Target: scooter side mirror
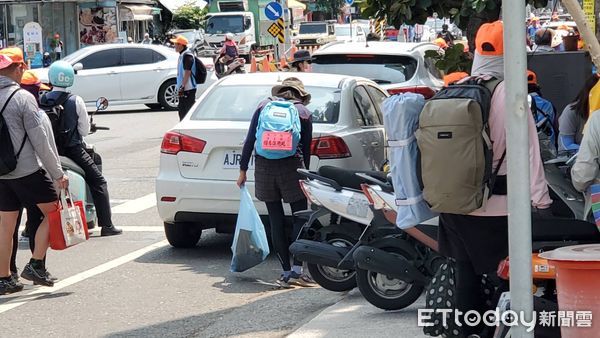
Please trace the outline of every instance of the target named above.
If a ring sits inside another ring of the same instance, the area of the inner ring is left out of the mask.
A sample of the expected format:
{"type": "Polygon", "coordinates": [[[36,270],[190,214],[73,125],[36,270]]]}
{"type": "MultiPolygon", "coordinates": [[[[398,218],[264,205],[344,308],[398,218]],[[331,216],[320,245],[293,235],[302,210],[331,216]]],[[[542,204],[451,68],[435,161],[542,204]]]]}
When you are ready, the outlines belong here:
{"type": "Polygon", "coordinates": [[[108,99],[104,97],[101,97],[97,99],[96,103],[96,107],[98,111],[102,111],[107,109],[109,105],[109,103],[108,99]]]}

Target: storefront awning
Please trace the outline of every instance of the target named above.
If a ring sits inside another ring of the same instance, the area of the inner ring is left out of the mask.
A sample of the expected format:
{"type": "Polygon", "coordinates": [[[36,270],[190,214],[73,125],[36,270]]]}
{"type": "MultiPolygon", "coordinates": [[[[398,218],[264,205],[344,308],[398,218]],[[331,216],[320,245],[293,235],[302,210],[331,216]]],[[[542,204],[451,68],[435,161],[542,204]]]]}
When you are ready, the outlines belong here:
{"type": "Polygon", "coordinates": [[[306,5],[296,0],[288,0],[288,8],[300,8],[304,10],[306,9],[306,5]]]}
{"type": "Polygon", "coordinates": [[[202,9],[208,5],[207,1],[201,0],[159,0],[160,3],[172,13],[174,13],[181,7],[185,5],[191,4],[198,7],[202,9]]]}
{"type": "Polygon", "coordinates": [[[119,7],[120,21],[149,21],[153,20],[153,11],[154,13],[153,7],[145,5],[121,5],[119,7]]]}

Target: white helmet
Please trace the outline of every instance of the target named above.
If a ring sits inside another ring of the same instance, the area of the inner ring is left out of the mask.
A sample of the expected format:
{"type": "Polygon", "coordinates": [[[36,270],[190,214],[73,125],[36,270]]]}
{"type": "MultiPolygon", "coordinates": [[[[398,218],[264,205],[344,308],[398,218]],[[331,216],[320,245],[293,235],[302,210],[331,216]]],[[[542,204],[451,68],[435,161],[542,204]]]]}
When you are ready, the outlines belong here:
{"type": "Polygon", "coordinates": [[[230,40],[233,41],[234,39],[234,35],[231,33],[227,33],[226,35],[225,33],[225,38],[226,40],[230,40]]]}

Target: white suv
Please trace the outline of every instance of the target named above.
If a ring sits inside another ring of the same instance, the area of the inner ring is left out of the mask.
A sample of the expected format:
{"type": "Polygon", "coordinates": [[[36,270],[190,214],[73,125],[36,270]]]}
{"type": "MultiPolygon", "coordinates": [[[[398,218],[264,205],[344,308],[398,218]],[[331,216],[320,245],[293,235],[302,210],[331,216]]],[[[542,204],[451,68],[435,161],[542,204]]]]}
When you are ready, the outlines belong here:
{"type": "Polygon", "coordinates": [[[439,50],[439,46],[429,43],[376,42],[354,42],[350,43],[338,42],[331,43],[320,48],[313,56],[312,71],[318,73],[327,73],[360,76],[370,79],[377,83],[391,94],[396,94],[404,92],[413,92],[421,94],[428,98],[434,95],[443,85],[442,75],[435,66],[433,60],[424,57],[426,50],[439,50]]]}
{"type": "MultiPolygon", "coordinates": [[[[385,141],[381,104],[388,96],[377,84],[367,79],[350,76],[302,73],[255,73],[224,77],[204,93],[182,122],[166,133],[162,142],[159,172],[156,183],[157,208],[164,223],[167,238],[174,247],[188,247],[196,245],[203,229],[216,228],[217,232],[232,232],[235,226],[240,200],[240,192],[235,183],[238,177],[242,149],[252,116],[259,103],[271,95],[271,88],[291,76],[298,77],[313,96],[307,108],[313,113],[313,132],[311,169],[315,170],[320,166],[329,165],[352,169],[371,170],[381,168],[386,160],[385,141]]],[[[247,187],[254,196],[253,166],[251,161],[248,176],[247,187]]],[[[260,215],[267,215],[264,203],[256,203],[260,215]]]]}

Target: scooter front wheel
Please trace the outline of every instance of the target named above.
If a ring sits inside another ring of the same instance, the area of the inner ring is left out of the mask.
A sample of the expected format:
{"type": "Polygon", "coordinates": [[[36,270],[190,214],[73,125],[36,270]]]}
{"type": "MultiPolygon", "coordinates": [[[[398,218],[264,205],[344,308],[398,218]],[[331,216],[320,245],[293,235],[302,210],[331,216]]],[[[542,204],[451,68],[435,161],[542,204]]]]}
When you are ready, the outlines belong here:
{"type": "MultiPolygon", "coordinates": [[[[362,295],[368,302],[377,307],[384,310],[397,310],[405,308],[413,304],[423,293],[424,286],[414,284],[376,272],[357,268],[356,271],[356,279],[357,285],[362,295]]],[[[380,249],[405,258],[409,261],[415,259],[398,248],[382,248],[380,249]]]]}
{"type": "MultiPolygon", "coordinates": [[[[308,271],[315,282],[325,289],[336,292],[342,292],[354,289],[356,286],[355,270],[346,270],[333,267],[307,263],[308,271]]],[[[333,233],[328,236],[327,244],[328,243],[335,246],[342,247],[352,248],[356,240],[345,234],[333,233]]]]}

